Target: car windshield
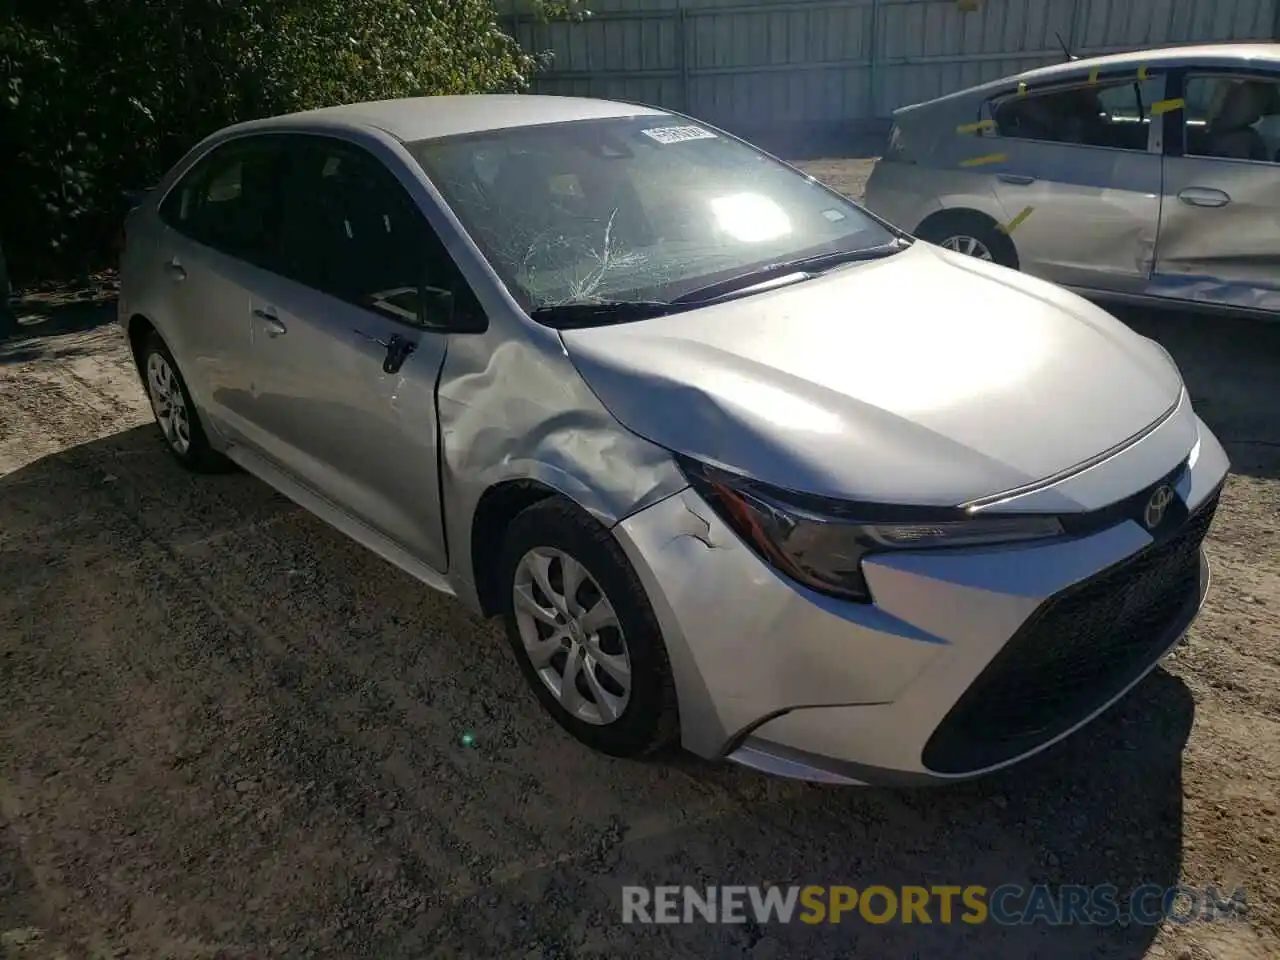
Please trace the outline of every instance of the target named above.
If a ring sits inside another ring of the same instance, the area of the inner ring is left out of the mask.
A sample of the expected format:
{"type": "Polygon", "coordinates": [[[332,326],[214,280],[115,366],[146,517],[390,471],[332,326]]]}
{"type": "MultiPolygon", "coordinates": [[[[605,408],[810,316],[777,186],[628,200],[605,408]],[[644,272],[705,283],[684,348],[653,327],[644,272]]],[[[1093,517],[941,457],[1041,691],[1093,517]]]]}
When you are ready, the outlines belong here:
{"type": "Polygon", "coordinates": [[[896,235],[852,202],[751,147],[678,117],[650,115],[507,129],[410,143],[410,150],[516,298],[530,311],[566,305],[628,301],[669,302],[691,292],[791,260],[885,247],[896,235]]]}

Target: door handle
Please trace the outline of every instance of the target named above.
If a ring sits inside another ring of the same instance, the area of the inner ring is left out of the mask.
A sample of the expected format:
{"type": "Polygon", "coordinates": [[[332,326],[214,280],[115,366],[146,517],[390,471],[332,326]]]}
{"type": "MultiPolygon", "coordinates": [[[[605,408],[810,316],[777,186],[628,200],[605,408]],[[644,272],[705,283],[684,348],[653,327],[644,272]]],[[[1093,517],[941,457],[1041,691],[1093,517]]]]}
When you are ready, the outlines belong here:
{"type": "Polygon", "coordinates": [[[1016,185],[1030,185],[1036,181],[1036,177],[1006,173],[997,173],[997,179],[1004,183],[1016,185]]]}
{"type": "Polygon", "coordinates": [[[1228,205],[1231,201],[1231,197],[1224,191],[1212,188],[1189,187],[1178,193],[1178,199],[1186,205],[1213,208],[1218,208],[1228,205]]]}
{"type": "Polygon", "coordinates": [[[374,335],[366,333],[358,329],[353,331],[356,335],[369,342],[382,347],[389,350],[391,346],[391,341],[381,339],[374,335]]]}
{"type": "Polygon", "coordinates": [[[387,349],[382,368],[384,373],[389,375],[397,373],[403,365],[405,361],[416,349],[416,344],[398,335],[392,335],[388,342],[387,349]]]}
{"type": "Polygon", "coordinates": [[[164,264],[164,268],[167,274],[173,279],[179,281],[185,279],[187,275],[185,269],[175,257],[171,259],[164,264]]]}
{"type": "Polygon", "coordinates": [[[360,337],[383,348],[386,352],[382,368],[385,374],[394,374],[398,372],[407,358],[416,350],[416,343],[405,338],[398,334],[394,334],[385,340],[357,329],[353,331],[360,337]]]}
{"type": "Polygon", "coordinates": [[[266,332],[269,337],[276,337],[287,333],[287,327],[275,314],[268,310],[255,308],[252,312],[253,316],[261,323],[266,332]]]}

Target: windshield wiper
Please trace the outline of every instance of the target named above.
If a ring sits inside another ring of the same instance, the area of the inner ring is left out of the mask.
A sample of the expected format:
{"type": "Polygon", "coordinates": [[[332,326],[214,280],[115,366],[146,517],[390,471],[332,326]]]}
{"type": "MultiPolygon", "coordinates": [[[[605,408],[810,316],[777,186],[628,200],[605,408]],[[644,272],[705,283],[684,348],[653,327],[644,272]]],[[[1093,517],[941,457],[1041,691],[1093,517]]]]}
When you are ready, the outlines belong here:
{"type": "Polygon", "coordinates": [[[659,300],[584,300],[544,305],[533,309],[529,314],[534,320],[559,329],[594,326],[612,322],[623,322],[645,319],[679,311],[681,306],[672,302],[659,300]]]}
{"type": "Polygon", "coordinates": [[[814,275],[843,264],[884,258],[907,248],[911,243],[900,238],[895,238],[886,244],[854,250],[846,250],[770,263],[743,273],[688,291],[670,302],[674,305],[690,305],[710,301],[756,285],[793,274],[814,275]]]}

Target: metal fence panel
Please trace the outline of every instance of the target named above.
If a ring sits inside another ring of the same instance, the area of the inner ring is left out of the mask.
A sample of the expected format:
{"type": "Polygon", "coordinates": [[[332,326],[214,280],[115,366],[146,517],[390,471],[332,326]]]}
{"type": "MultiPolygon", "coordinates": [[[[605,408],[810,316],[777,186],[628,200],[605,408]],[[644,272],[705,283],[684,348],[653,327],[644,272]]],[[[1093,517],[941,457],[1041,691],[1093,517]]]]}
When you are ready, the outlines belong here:
{"type": "Polygon", "coordinates": [[[975,12],[964,12],[955,0],[593,0],[593,16],[581,23],[538,23],[513,11],[508,19],[526,50],[552,53],[551,67],[536,78],[534,88],[541,92],[636,100],[690,112],[726,127],[769,124],[853,122],[886,118],[896,107],[1061,59],[1061,41],[1082,55],[1177,43],[1276,38],[1280,0],[979,0],[975,12]]]}

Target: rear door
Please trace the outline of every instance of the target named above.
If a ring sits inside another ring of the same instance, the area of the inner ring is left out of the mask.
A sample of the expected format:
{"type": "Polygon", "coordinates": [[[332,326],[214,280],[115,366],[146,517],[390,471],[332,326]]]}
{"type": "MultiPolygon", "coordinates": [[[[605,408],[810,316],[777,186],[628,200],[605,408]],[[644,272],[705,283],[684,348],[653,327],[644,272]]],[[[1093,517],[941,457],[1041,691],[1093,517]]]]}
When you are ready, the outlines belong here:
{"type": "Polygon", "coordinates": [[[1228,307],[1280,311],[1280,73],[1255,70],[1212,69],[1187,71],[1176,78],[1185,107],[1169,117],[1165,163],[1165,193],[1155,271],[1150,288],[1151,294],[1228,307]]]}
{"type": "Polygon", "coordinates": [[[1020,93],[1015,90],[988,103],[985,116],[993,128],[975,139],[975,159],[985,158],[1024,271],[1066,285],[1102,290],[1140,292],[1146,285],[1152,269],[1161,202],[1161,124],[1151,124],[1151,106],[1164,99],[1166,78],[1155,71],[1142,77],[1132,70],[1119,75],[1113,73],[1020,93]]]}
{"type": "Polygon", "coordinates": [[[272,261],[278,193],[277,174],[282,151],[278,137],[253,136],[227,141],[203,156],[169,191],[160,204],[161,235],[154,249],[155,262],[134,265],[151,277],[146,286],[160,291],[156,320],[178,362],[196,402],[222,434],[233,440],[240,437],[252,398],[249,373],[251,291],[272,280],[265,267],[272,261]]]}
{"type": "Polygon", "coordinates": [[[439,485],[436,385],[452,334],[479,326],[480,311],[446,250],[403,185],[383,162],[356,143],[313,134],[289,137],[279,243],[280,279],[249,305],[253,316],[254,443],[263,454],[312,490],[438,571],[447,570],[439,485]]]}

